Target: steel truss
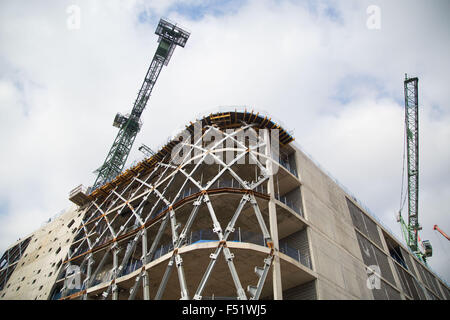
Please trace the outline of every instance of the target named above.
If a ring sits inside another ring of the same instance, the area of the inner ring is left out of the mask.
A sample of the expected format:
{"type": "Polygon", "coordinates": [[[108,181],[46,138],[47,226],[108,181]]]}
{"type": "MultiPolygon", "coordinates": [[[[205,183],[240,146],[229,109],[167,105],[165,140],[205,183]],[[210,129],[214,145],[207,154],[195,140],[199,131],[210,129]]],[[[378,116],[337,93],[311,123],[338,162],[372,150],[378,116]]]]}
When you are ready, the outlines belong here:
{"type": "Polygon", "coordinates": [[[0,259],[0,290],[2,290],[8,281],[12,273],[15,269],[17,265],[18,261],[19,261],[30,242],[31,238],[30,237],[23,240],[11,248],[5,251],[4,255],[0,259]]]}
{"type": "Polygon", "coordinates": [[[236,298],[241,300],[259,299],[276,252],[274,245],[256,198],[270,199],[267,195],[258,192],[259,188],[269,181],[268,165],[279,165],[267,152],[270,142],[267,134],[261,140],[253,126],[243,123],[242,127],[232,132],[226,132],[215,126],[206,126],[202,135],[179,143],[189,151],[182,156],[180,163],[175,164],[167,156],[154,167],[151,172],[142,176],[136,175],[120,190],[118,186],[101,200],[95,200],[87,205],[82,225],[79,229],[62,270],[63,274],[72,265],[78,265],[84,278],[82,288],[73,294],[66,282],[61,289],[63,299],[76,298],[88,299],[87,289],[96,285],[97,276],[107,274],[107,286],[100,299],[119,299],[124,297],[116,282],[130,261],[140,261],[141,266],[134,283],[128,293],[128,299],[135,299],[140,289],[144,300],[150,299],[150,283],[152,276],[148,263],[152,261],[163,237],[170,233],[172,247],[171,256],[153,299],[162,299],[172,271],[176,268],[180,290],[180,299],[202,299],[202,294],[218,261],[218,257],[222,254],[231,275],[236,292],[236,298]],[[257,284],[247,286],[247,295],[242,285],[234,261],[234,256],[227,244],[230,234],[234,232],[236,224],[245,205],[252,210],[260,231],[271,253],[254,269],[258,279],[257,284]],[[187,244],[187,238],[198,215],[200,208],[206,208],[211,222],[211,229],[217,238],[217,245],[213,253],[209,254],[209,263],[194,293],[190,293],[187,286],[182,254],[179,250],[187,244]],[[238,205],[226,226],[221,224],[218,217],[210,196],[219,192],[233,192],[242,194],[238,205]],[[223,177],[231,177],[236,183],[236,187],[220,191],[216,186],[223,177]],[[183,228],[178,218],[186,219],[179,212],[180,203],[190,205],[191,209],[183,228]],[[233,152],[234,158],[227,163],[219,156],[224,152],[233,152]],[[242,141],[241,136],[244,131],[257,138],[242,141]],[[251,159],[252,163],[242,170],[238,162],[251,159]],[[212,143],[205,145],[204,138],[210,135],[217,137],[212,143]],[[185,197],[184,191],[189,186],[197,191],[185,197]],[[248,179],[248,167],[256,173],[253,180],[248,179]],[[207,165],[207,158],[215,160],[213,165],[207,165]],[[217,172],[207,174],[217,167],[217,172]],[[151,229],[153,236],[148,238],[151,229]],[[135,260],[136,254],[141,255],[135,260]],[[112,258],[112,264],[107,264],[112,258]]]}
{"type": "Polygon", "coordinates": [[[417,253],[419,251],[418,244],[418,231],[421,229],[419,224],[418,213],[419,179],[418,175],[419,163],[419,142],[418,119],[418,78],[406,78],[404,82],[405,104],[406,137],[407,139],[407,161],[408,165],[407,169],[408,183],[408,217],[407,244],[413,252],[417,253]]]}
{"type": "Polygon", "coordinates": [[[161,19],[158,25],[155,33],[159,36],[159,45],[154,55],[130,114],[126,115],[117,114],[112,124],[120,129],[107,156],[102,166],[95,171],[98,175],[93,186],[93,190],[110,181],[122,172],[133,144],[142,124],[140,119],[152,92],[154,86],[158,78],[163,66],[168,64],[176,46],[184,47],[189,37],[190,33],[163,19],[161,19]]]}

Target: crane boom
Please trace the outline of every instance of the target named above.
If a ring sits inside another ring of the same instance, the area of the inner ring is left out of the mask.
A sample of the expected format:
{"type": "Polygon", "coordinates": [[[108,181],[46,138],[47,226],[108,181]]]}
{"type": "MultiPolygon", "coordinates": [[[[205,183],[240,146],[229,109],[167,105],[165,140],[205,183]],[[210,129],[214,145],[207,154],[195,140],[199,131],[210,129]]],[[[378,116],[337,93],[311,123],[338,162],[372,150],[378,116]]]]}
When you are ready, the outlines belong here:
{"type": "Polygon", "coordinates": [[[434,225],[433,230],[436,230],[443,235],[446,239],[450,241],[450,237],[436,225],[434,225]]]}
{"type": "Polygon", "coordinates": [[[101,167],[94,172],[98,174],[92,189],[94,190],[111,180],[122,172],[137,134],[140,130],[142,124],[140,120],[141,115],[146,106],[154,86],[162,69],[163,65],[167,65],[176,46],[184,47],[189,37],[190,33],[163,19],[161,19],[154,34],[159,35],[159,44],[133,106],[132,110],[130,114],[123,115],[119,113],[114,118],[113,126],[118,127],[119,131],[107,156],[101,167]]]}

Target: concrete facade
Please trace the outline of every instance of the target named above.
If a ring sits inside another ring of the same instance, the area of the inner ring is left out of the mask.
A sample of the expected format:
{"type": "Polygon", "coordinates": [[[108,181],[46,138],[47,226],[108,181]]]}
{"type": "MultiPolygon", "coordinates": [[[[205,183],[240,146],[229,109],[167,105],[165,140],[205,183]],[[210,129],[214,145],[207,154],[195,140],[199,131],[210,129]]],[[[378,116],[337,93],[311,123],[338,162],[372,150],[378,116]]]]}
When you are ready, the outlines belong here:
{"type": "Polygon", "coordinates": [[[19,240],[7,249],[2,258],[6,258],[7,252],[14,248],[19,244],[29,241],[28,245],[17,260],[2,267],[2,288],[0,292],[0,299],[11,299],[40,300],[49,299],[51,291],[61,268],[64,260],[67,256],[69,249],[82,218],[82,211],[78,211],[76,205],[71,208],[52,221],[46,224],[36,231],[24,238],[19,240]],[[3,276],[7,273],[8,269],[14,269],[7,280],[3,276]]]}
{"type": "MultiPolygon", "coordinates": [[[[148,159],[111,183],[87,197],[84,204],[70,210],[29,236],[29,243],[16,261],[1,267],[3,283],[0,299],[250,299],[254,297],[262,299],[450,299],[449,287],[421,262],[402,244],[289,139],[279,144],[279,153],[269,149],[268,130],[277,126],[269,119],[245,112],[215,114],[202,119],[203,136],[214,133],[219,140],[236,143],[227,150],[233,150],[233,159],[247,159],[241,165],[214,157],[224,146],[197,142],[194,133],[189,144],[200,150],[198,163],[185,161],[175,166],[164,157],[148,159]],[[227,129],[256,130],[261,140],[255,139],[255,149],[245,139],[243,146],[227,129]],[[67,275],[71,265],[79,267],[82,287],[71,288],[67,275]],[[279,169],[274,175],[266,174],[271,165],[279,169]],[[213,154],[213,164],[202,162],[213,154]],[[14,264],[15,268],[8,277],[6,271],[14,264]],[[248,161],[254,156],[256,163],[248,161]]],[[[175,144],[169,143],[162,150],[175,148],[175,144]]],[[[282,130],[280,141],[287,134],[282,130]]]]}

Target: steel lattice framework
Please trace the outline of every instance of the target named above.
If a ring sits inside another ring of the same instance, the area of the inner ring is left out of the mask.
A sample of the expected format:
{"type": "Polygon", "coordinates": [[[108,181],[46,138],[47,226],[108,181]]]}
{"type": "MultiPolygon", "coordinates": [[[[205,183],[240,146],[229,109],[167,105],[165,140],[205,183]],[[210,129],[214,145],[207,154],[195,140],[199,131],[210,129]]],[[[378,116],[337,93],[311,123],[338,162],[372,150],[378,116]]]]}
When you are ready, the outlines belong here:
{"type": "Polygon", "coordinates": [[[189,150],[173,158],[168,154],[147,173],[137,175],[124,185],[117,185],[104,197],[96,198],[86,205],[85,216],[61,272],[60,279],[73,265],[78,267],[83,279],[82,289],[74,293],[67,282],[60,290],[62,298],[93,298],[87,290],[96,286],[99,299],[134,299],[138,297],[144,299],[162,299],[165,293],[168,298],[176,298],[165,291],[172,273],[176,268],[180,295],[176,299],[202,299],[214,269],[221,264],[225,264],[231,276],[236,299],[259,299],[269,271],[273,263],[278,243],[273,241],[267,226],[273,190],[272,168],[278,165],[276,151],[270,144],[269,130],[242,122],[242,126],[231,131],[225,130],[214,124],[203,127],[198,135],[193,134],[179,143],[180,150],[189,150]],[[246,294],[235,264],[235,257],[229,245],[237,224],[247,220],[263,238],[266,255],[258,265],[254,266],[255,283],[248,285],[246,294]],[[209,262],[204,271],[196,269],[196,274],[186,275],[183,254],[192,242],[192,233],[205,225],[216,239],[214,252],[197,250],[209,258],[209,262]],[[129,283],[128,290],[120,289],[116,282],[133,260],[139,265],[129,283]],[[164,241],[170,241],[169,258],[163,261],[155,256],[164,241]],[[188,289],[187,277],[191,283],[197,274],[202,274],[194,291],[188,289]],[[223,152],[232,153],[231,159],[222,157],[223,152]],[[216,204],[226,198],[220,206],[216,204]]]}
{"type": "Polygon", "coordinates": [[[418,232],[420,229],[418,217],[419,178],[418,176],[419,162],[419,140],[418,117],[418,78],[406,78],[404,82],[405,104],[406,137],[407,145],[407,166],[408,188],[408,209],[407,244],[413,252],[418,252],[418,232]]]}
{"type": "Polygon", "coordinates": [[[7,282],[9,278],[15,269],[19,260],[22,256],[28,245],[30,243],[31,237],[25,239],[6,251],[0,259],[0,290],[2,290],[7,282]]]}
{"type": "Polygon", "coordinates": [[[141,127],[140,117],[146,105],[163,66],[168,64],[176,45],[184,47],[188,39],[190,34],[186,31],[163,19],[161,19],[155,32],[159,37],[159,44],[133,106],[131,113],[126,115],[116,114],[113,125],[120,129],[107,156],[101,167],[97,169],[98,175],[93,186],[93,190],[105,184],[121,173],[123,169],[137,134],[141,127]]]}

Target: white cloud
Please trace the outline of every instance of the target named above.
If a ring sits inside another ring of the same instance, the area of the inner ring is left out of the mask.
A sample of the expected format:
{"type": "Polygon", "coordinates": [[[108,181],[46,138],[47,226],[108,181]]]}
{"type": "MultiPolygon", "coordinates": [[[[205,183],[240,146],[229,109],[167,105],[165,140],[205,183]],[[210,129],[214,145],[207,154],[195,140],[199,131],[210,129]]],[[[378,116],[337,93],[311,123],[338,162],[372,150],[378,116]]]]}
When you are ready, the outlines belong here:
{"type": "MultiPolygon", "coordinates": [[[[162,72],[143,117],[144,126],[134,145],[143,142],[156,149],[178,128],[202,113],[221,105],[248,105],[267,111],[294,132],[297,141],[400,236],[394,216],[399,205],[403,136],[403,78],[405,72],[419,77],[421,153],[420,164],[420,214],[424,238],[438,242],[432,226],[436,224],[450,231],[450,221],[446,216],[450,195],[450,153],[446,145],[450,135],[450,106],[445,72],[450,66],[447,54],[450,50],[447,2],[395,1],[376,1],[381,10],[381,30],[369,30],[366,26],[368,1],[301,1],[254,1],[231,3],[217,15],[212,9],[213,1],[200,8],[198,1],[73,1],[81,8],[81,29],[71,31],[66,28],[68,2],[42,2],[38,5],[4,0],[0,5],[0,99],[2,134],[0,149],[5,150],[0,169],[0,201],[7,203],[8,211],[0,215],[0,249],[35,229],[49,217],[70,204],[67,198],[68,191],[79,183],[91,184],[95,177],[91,172],[100,166],[117,132],[111,125],[115,112],[127,112],[131,107],[157,44],[154,29],[159,16],[165,16],[190,30],[192,34],[185,48],[177,48],[170,63],[162,72]],[[181,3],[205,10],[200,18],[187,11],[170,11],[181,3]],[[139,13],[147,11],[146,23],[139,23],[139,13]]],[[[448,280],[450,273],[444,250],[435,245],[435,256],[430,261],[431,266],[448,280]]],[[[135,147],[129,159],[140,155],[135,147]]]]}

